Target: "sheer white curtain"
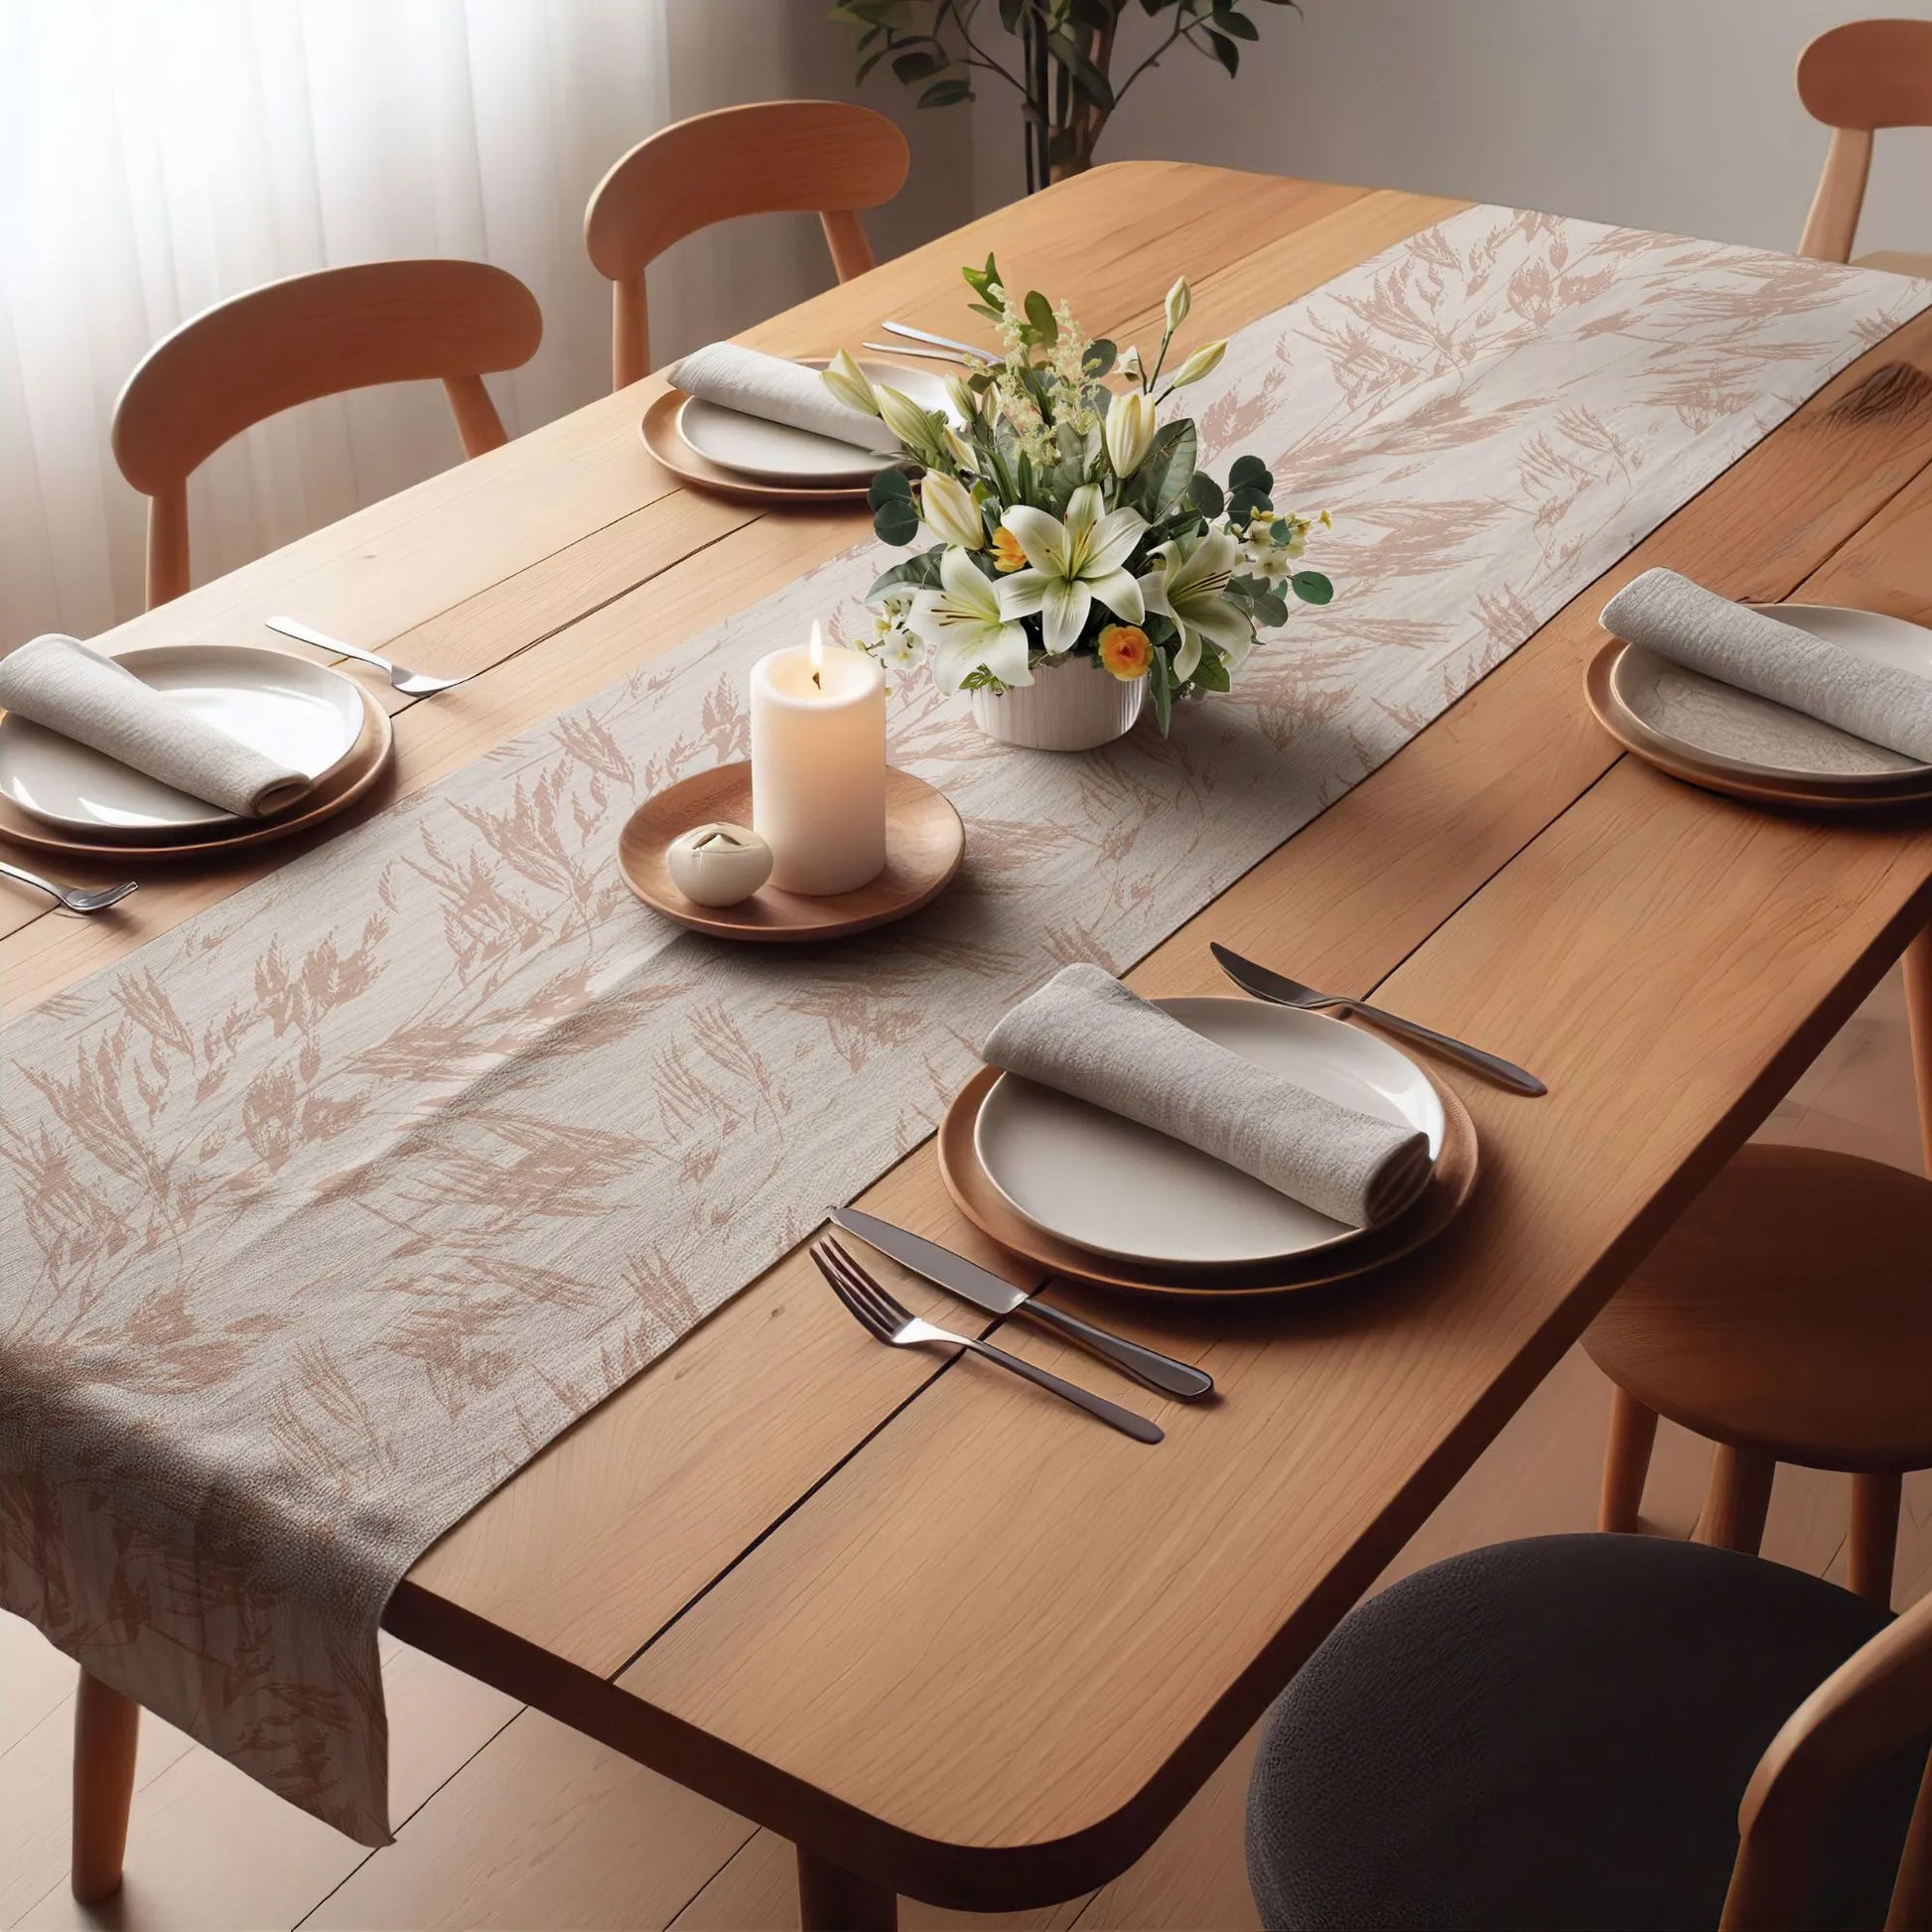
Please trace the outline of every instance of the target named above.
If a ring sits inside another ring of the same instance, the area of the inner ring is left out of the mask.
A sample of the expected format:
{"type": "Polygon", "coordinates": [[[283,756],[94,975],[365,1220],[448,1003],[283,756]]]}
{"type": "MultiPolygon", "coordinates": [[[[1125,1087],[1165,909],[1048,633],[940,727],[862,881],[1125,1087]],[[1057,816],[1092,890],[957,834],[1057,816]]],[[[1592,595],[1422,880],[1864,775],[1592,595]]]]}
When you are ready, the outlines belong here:
{"type": "MultiPolygon", "coordinates": [[[[490,383],[512,435],[608,388],[609,295],[584,254],[580,226],[587,193],[619,154],[671,117],[730,99],[807,90],[786,69],[797,0],[0,0],[0,650],[50,626],[89,635],[140,609],[143,502],[118,477],[107,444],[114,397],[143,352],[182,320],[251,285],[313,267],[393,255],[461,255],[490,260],[525,279],[545,311],[545,345],[529,366],[490,383]],[[698,77],[674,87],[679,64],[698,77]]],[[[414,385],[318,403],[247,433],[197,475],[191,508],[197,582],[457,461],[460,450],[436,386],[414,385]]],[[[653,345],[667,355],[705,331],[739,327],[830,279],[814,234],[751,227],[688,242],[652,277],[653,345]]],[[[814,39],[835,33],[807,7],[814,39]]]]}

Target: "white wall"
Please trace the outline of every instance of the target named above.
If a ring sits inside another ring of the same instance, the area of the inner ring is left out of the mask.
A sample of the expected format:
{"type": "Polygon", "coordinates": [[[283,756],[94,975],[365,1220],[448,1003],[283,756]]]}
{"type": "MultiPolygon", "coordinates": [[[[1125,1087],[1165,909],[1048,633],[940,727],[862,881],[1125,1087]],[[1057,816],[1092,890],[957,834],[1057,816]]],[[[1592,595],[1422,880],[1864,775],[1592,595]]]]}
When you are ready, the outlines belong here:
{"type": "MultiPolygon", "coordinates": [[[[1129,94],[1104,136],[1098,158],[1179,158],[1276,173],[1441,193],[1774,247],[1795,247],[1828,138],[1796,102],[1791,73],[1798,51],[1824,28],[1870,14],[1932,18],[1928,0],[1302,0],[1302,12],[1254,0],[1243,8],[1262,31],[1232,82],[1213,62],[1177,48],[1129,94]]],[[[1932,247],[1932,133],[1909,129],[1882,136],[1858,249],[1932,247]]],[[[997,84],[974,104],[976,201],[984,209],[1024,188],[1013,97],[997,84]]],[[[1143,42],[1146,24],[1129,12],[1143,42]]]]}

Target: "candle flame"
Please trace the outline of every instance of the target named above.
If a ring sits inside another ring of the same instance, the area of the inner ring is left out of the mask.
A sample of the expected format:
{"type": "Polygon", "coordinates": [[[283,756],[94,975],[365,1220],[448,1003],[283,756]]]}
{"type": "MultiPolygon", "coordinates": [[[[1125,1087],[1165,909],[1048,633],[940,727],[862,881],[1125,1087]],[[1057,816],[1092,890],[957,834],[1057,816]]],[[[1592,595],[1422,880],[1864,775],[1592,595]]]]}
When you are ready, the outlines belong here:
{"type": "Polygon", "coordinates": [[[810,655],[812,680],[815,687],[822,690],[823,638],[821,623],[814,620],[810,641],[810,655]]]}

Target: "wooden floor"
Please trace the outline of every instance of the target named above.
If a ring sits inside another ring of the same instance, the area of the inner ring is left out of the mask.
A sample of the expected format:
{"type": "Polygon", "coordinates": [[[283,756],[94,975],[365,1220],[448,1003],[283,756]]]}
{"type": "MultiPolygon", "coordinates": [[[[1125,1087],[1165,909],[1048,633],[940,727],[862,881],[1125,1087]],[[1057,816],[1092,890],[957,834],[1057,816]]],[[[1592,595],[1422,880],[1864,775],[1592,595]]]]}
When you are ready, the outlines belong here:
{"type": "MultiPolygon", "coordinates": [[[[399,1643],[387,1648],[398,1843],[372,1855],[280,1802],[162,1723],[144,1721],[125,1889],[104,1911],[75,1906],[65,1882],[72,1668],[23,1623],[0,1615],[0,1926],[94,1925],[212,1932],[218,1928],[676,1927],[682,1932],[796,1926],[789,1848],[738,1818],[399,1643]]],[[[1458,1550],[1510,1537],[1591,1527],[1607,1393],[1588,1360],[1573,1352],[1425,1527],[1384,1581],[1458,1550]]],[[[1228,1762],[1141,1863],[1098,1893],[1045,1912],[980,1920],[906,1904],[901,1923],[1199,1929],[1254,1926],[1241,1858],[1241,1809],[1249,1758],[1245,1749],[1228,1762]]],[[[1798,1084],[1760,1136],[1854,1151],[1917,1171],[1919,1158],[1898,975],[1891,976],[1798,1084]]],[[[1763,1552],[1780,1561],[1843,1580],[1847,1479],[1786,1467],[1779,1475],[1763,1552]]],[[[1660,1534],[1689,1535],[1702,1494],[1708,1450],[1667,1424],[1661,1433],[1644,1516],[1660,1534]]],[[[1932,1475],[1907,1478],[1895,1600],[1900,1607],[1932,1587],[1932,1475]]]]}

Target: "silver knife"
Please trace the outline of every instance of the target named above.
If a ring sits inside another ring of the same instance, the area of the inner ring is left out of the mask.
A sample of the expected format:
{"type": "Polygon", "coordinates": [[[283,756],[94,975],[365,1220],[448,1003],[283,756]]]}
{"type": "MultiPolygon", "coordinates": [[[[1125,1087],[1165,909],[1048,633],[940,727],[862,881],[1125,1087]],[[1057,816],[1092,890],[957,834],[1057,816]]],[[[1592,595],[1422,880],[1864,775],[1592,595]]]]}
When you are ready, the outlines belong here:
{"type": "Polygon", "coordinates": [[[1097,1327],[1044,1302],[945,1247],[854,1208],[832,1207],[828,1216],[840,1226],[931,1283],[991,1312],[1003,1315],[1022,1311],[1108,1360],[1145,1385],[1182,1400],[1196,1400],[1213,1392],[1213,1380],[1204,1371],[1097,1327]]]}

